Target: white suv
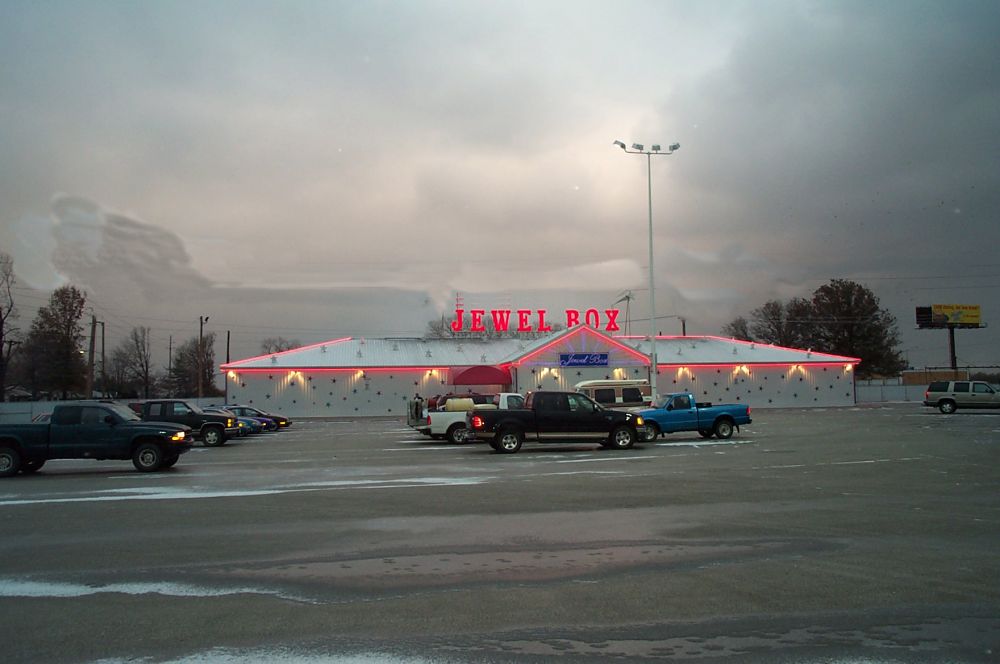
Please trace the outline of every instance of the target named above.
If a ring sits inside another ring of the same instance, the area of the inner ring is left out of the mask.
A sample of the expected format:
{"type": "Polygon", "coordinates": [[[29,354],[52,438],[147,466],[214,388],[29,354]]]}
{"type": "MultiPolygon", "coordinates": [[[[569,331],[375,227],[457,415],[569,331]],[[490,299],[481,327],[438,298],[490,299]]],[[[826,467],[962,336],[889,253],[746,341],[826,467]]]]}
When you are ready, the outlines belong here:
{"type": "Polygon", "coordinates": [[[953,413],[959,408],[1000,408],[1000,393],[988,383],[979,381],[935,381],[930,384],[925,394],[924,405],[939,408],[942,413],[949,414],[953,413]]]}

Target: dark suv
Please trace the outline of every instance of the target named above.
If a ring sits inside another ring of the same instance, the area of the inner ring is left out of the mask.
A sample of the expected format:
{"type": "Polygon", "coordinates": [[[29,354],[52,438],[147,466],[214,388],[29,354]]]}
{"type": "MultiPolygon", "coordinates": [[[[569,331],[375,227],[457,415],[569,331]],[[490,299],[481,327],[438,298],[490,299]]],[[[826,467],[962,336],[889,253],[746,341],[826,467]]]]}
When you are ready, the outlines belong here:
{"type": "Polygon", "coordinates": [[[949,414],[953,413],[959,408],[1000,408],[1000,392],[986,382],[978,381],[933,381],[925,392],[924,405],[939,408],[942,413],[949,414]]]}
{"type": "Polygon", "coordinates": [[[196,438],[201,440],[205,446],[221,446],[230,438],[239,435],[238,422],[234,416],[203,412],[195,403],[175,399],[160,399],[141,402],[139,409],[142,419],[146,421],[169,422],[186,425],[193,429],[196,438]]]}

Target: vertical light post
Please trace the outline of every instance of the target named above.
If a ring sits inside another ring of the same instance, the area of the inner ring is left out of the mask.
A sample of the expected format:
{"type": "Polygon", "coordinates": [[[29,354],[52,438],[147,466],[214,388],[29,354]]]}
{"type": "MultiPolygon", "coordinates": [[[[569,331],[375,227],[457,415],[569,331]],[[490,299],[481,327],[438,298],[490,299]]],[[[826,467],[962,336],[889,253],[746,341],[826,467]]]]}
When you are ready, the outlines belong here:
{"type": "Polygon", "coordinates": [[[200,400],[203,396],[203,365],[204,361],[203,344],[203,330],[204,324],[208,322],[210,316],[199,316],[199,338],[197,358],[197,370],[198,374],[197,379],[197,396],[200,400]]]}
{"type": "Polygon", "coordinates": [[[650,356],[651,370],[650,377],[651,397],[654,403],[658,400],[657,377],[656,332],[655,297],[655,286],[653,252],[653,224],[652,201],[651,160],[652,155],[664,156],[671,154],[681,146],[678,142],[667,147],[665,151],[657,144],[651,145],[649,150],[644,150],[643,144],[633,143],[630,150],[621,140],[617,140],[613,143],[629,154],[642,154],[647,156],[648,194],[649,274],[650,308],[650,356]]]}

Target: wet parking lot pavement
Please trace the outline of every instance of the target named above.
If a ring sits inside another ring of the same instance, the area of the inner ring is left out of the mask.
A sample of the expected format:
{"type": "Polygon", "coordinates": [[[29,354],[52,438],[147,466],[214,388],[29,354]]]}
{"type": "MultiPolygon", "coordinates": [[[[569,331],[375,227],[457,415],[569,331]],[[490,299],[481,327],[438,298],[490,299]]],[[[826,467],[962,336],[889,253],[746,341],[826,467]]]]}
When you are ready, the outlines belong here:
{"type": "Polygon", "coordinates": [[[1000,414],[961,412],[949,417],[912,403],[820,410],[754,410],[754,422],[728,441],[674,435],[624,451],[605,450],[595,444],[530,446],[515,455],[496,455],[486,445],[451,445],[419,436],[397,419],[300,421],[285,431],[248,438],[220,448],[195,448],[170,471],[140,475],[127,462],[51,461],[39,474],[0,480],[0,553],[0,626],[5,662],[167,661],[408,662],[496,662],[644,660],[707,662],[994,662],[1000,655],[1000,414]]]}

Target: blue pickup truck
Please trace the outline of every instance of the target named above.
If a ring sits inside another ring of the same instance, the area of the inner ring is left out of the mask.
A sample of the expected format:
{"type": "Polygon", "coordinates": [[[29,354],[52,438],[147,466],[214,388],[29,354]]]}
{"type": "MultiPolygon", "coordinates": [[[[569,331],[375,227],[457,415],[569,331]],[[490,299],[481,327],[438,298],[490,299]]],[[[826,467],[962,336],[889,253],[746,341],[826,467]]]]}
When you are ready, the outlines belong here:
{"type": "Polygon", "coordinates": [[[93,401],[82,401],[56,405],[48,422],[0,425],[0,477],[9,477],[21,472],[26,474],[38,471],[48,459],[130,459],[138,471],[149,472],[173,466],[181,455],[189,450],[193,443],[192,429],[188,426],[163,422],[144,422],[128,408],[112,403],[93,401]]]}
{"type": "Polygon", "coordinates": [[[674,393],[661,396],[655,407],[640,410],[636,413],[645,421],[644,440],[649,441],[668,433],[696,431],[704,438],[715,436],[721,439],[728,439],[739,426],[752,423],[750,406],[742,404],[713,405],[710,403],[698,404],[692,393],[674,393]]]}

